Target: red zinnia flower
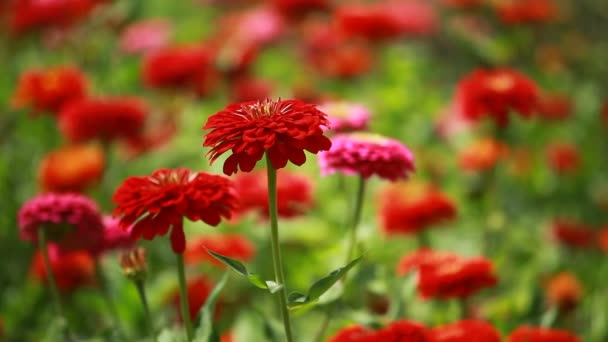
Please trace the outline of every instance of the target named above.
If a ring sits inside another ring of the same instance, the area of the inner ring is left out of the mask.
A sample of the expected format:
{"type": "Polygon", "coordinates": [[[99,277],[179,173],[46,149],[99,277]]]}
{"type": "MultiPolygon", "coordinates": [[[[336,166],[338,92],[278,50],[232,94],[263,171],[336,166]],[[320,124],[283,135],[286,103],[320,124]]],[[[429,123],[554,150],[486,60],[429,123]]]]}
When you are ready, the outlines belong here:
{"type": "Polygon", "coordinates": [[[50,27],[57,27],[64,28],[70,26],[90,13],[90,12],[96,4],[97,0],[56,0],[50,1],[28,0],[14,0],[9,7],[9,24],[13,32],[17,33],[21,33],[35,29],[40,29],[50,27]]]}
{"type": "Polygon", "coordinates": [[[507,338],[507,342],[581,342],[582,340],[575,335],[565,330],[543,328],[539,327],[522,326],[513,331],[507,338]]]}
{"type": "Polygon", "coordinates": [[[306,160],[304,149],[315,154],[323,150],[328,150],[331,146],[331,141],[323,135],[323,126],[327,126],[328,122],[326,114],[318,110],[315,105],[305,103],[299,100],[281,100],[275,101],[269,99],[262,101],[241,103],[228,105],[225,109],[209,117],[203,129],[209,130],[204,139],[203,146],[212,147],[209,153],[212,163],[223,153],[231,151],[232,155],[226,159],[223,168],[225,174],[230,175],[239,171],[250,172],[266,152],[272,166],[276,169],[284,168],[289,160],[300,167],[306,160]]]}
{"type": "MultiPolygon", "coordinates": [[[[188,299],[190,320],[194,321],[197,315],[209,296],[213,288],[213,284],[207,279],[201,276],[200,276],[187,282],[187,294],[186,298],[188,299]]],[[[171,302],[177,310],[179,315],[180,320],[183,320],[181,306],[180,295],[178,290],[175,290],[173,294],[170,297],[171,302]]],[[[216,312],[219,307],[218,305],[216,308],[216,312]]]]}
{"type": "Polygon", "coordinates": [[[184,254],[185,262],[189,264],[197,264],[205,262],[209,262],[219,267],[224,265],[216,259],[207,251],[208,249],[216,253],[235,259],[246,262],[251,260],[255,253],[255,247],[251,241],[245,236],[238,234],[224,234],[218,235],[202,237],[189,244],[184,254]]]}
{"type": "Polygon", "coordinates": [[[202,221],[210,225],[215,226],[220,223],[222,216],[229,219],[237,201],[232,182],[224,177],[200,172],[192,174],[188,169],[180,168],[178,169],[161,169],[156,171],[150,176],[127,178],[116,191],[112,199],[117,205],[115,215],[121,215],[121,224],[123,228],[133,225],[132,236],[137,239],[141,237],[150,240],[159,235],[165,235],[172,228],[170,237],[172,248],[175,253],[184,253],[186,241],[183,229],[183,217],[193,221],[202,221]]]}
{"type": "Polygon", "coordinates": [[[390,323],[390,324],[376,332],[373,340],[365,340],[368,341],[397,342],[427,342],[426,332],[427,328],[422,324],[418,322],[409,320],[399,320],[390,323]]]}
{"type": "Polygon", "coordinates": [[[13,97],[13,102],[15,107],[20,108],[28,107],[35,112],[48,112],[52,114],[57,114],[61,109],[65,105],[71,101],[81,99],[85,97],[87,92],[87,81],[84,74],[76,68],[72,67],[57,67],[45,70],[34,70],[28,71],[20,76],[16,91],[13,97]]]}
{"type": "Polygon", "coordinates": [[[494,167],[500,159],[503,159],[508,153],[508,146],[503,143],[490,138],[486,138],[477,140],[460,152],[458,159],[460,168],[467,171],[480,172],[488,170],[494,167]]]}
{"type": "Polygon", "coordinates": [[[578,280],[575,275],[570,272],[565,271],[551,277],[547,282],[545,286],[546,294],[546,298],[549,305],[558,307],[562,311],[569,311],[575,308],[583,297],[583,291],[581,283],[578,280]]]}
{"type": "Polygon", "coordinates": [[[278,10],[282,14],[287,17],[292,18],[297,18],[302,16],[307,13],[314,11],[323,11],[329,9],[330,5],[328,0],[270,0],[272,6],[278,10]]]}
{"type": "Polygon", "coordinates": [[[498,126],[504,127],[509,122],[509,112],[514,111],[524,117],[529,117],[536,108],[538,93],[537,87],[533,81],[525,76],[510,69],[498,69],[490,70],[478,69],[469,74],[459,82],[456,96],[462,115],[472,120],[478,121],[485,116],[492,118],[498,126]]]}
{"type": "Polygon", "coordinates": [[[401,276],[403,276],[423,266],[433,266],[458,260],[459,258],[456,254],[445,252],[432,250],[425,248],[423,248],[406,255],[401,258],[397,266],[396,273],[401,276]]]}
{"type": "Polygon", "coordinates": [[[574,172],[579,168],[580,164],[580,160],[579,153],[575,146],[571,144],[567,143],[554,143],[547,148],[547,155],[549,166],[556,172],[560,174],[566,174],[574,172]]]}
{"type": "Polygon", "coordinates": [[[47,154],[41,162],[39,168],[39,177],[41,185],[44,191],[51,192],[81,192],[90,186],[99,182],[103,176],[105,164],[105,158],[101,148],[94,145],[75,145],[60,148],[47,154]]]}
{"type": "Polygon", "coordinates": [[[457,322],[435,327],[428,331],[427,336],[429,342],[500,342],[501,338],[499,332],[490,324],[484,321],[472,320],[462,320],[457,322]]]}
{"type": "Polygon", "coordinates": [[[176,46],[161,49],[152,54],[148,55],[143,62],[142,75],[144,82],[147,86],[161,88],[182,88],[197,89],[200,85],[205,83],[209,79],[213,58],[212,54],[209,50],[199,46],[176,46]]]}
{"type": "Polygon", "coordinates": [[[143,128],[147,114],[145,104],[140,100],[136,98],[105,98],[101,99],[85,99],[71,102],[61,110],[59,121],[59,127],[64,136],[73,142],[81,142],[96,139],[106,142],[116,139],[125,138],[127,139],[138,135],[143,128]]]}
{"type": "Polygon", "coordinates": [[[595,230],[588,226],[582,223],[567,219],[560,218],[553,221],[551,228],[553,236],[556,240],[570,247],[581,248],[590,248],[594,246],[597,235],[595,230]]]}
{"type": "MultiPolygon", "coordinates": [[[[287,218],[291,218],[303,215],[314,205],[314,201],[312,187],[312,181],[306,175],[285,170],[281,170],[277,175],[277,206],[279,217],[287,218]]],[[[239,202],[238,209],[238,213],[244,213],[248,211],[254,211],[264,218],[268,218],[269,212],[267,179],[265,170],[250,173],[238,175],[234,180],[239,202]]]]}
{"type": "Polygon", "coordinates": [[[334,335],[327,340],[327,342],[356,342],[371,341],[374,331],[368,328],[358,325],[351,325],[340,330],[334,335]]]}
{"type": "Polygon", "coordinates": [[[536,0],[532,1],[524,0],[502,0],[494,2],[499,16],[504,23],[509,24],[536,23],[543,23],[555,20],[558,14],[557,8],[553,0],[536,0]]]}
{"type": "MultiPolygon", "coordinates": [[[[69,292],[85,286],[95,284],[94,260],[88,252],[82,251],[60,251],[58,247],[53,244],[48,244],[49,259],[55,282],[59,290],[63,292],[69,292]]],[[[30,273],[33,278],[45,284],[49,283],[44,265],[42,253],[38,250],[34,256],[31,266],[30,273]]]]}
{"type": "Polygon", "coordinates": [[[543,94],[539,97],[537,105],[537,110],[539,117],[547,120],[556,121],[567,119],[571,115],[572,111],[573,104],[571,98],[564,94],[555,93],[557,94],[543,94]]]}
{"type": "Polygon", "coordinates": [[[390,184],[383,190],[380,196],[380,215],[381,227],[385,233],[389,234],[410,233],[415,233],[447,220],[455,219],[456,213],[456,208],[452,200],[442,193],[432,185],[424,183],[401,183],[397,184],[390,184]]]}

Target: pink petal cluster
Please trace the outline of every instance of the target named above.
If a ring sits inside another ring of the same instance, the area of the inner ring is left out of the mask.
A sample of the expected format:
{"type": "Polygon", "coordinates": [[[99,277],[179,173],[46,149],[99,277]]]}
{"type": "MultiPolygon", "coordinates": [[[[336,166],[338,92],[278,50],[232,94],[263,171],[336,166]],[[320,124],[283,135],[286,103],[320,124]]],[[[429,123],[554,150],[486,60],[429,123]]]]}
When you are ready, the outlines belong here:
{"type": "Polygon", "coordinates": [[[120,226],[120,219],[109,215],[104,215],[102,219],[104,227],[102,243],[98,246],[99,248],[91,252],[97,255],[106,252],[118,249],[127,249],[133,247],[135,244],[136,240],[131,236],[132,226],[128,226],[126,230],[120,226]]]}
{"type": "Polygon", "coordinates": [[[355,133],[338,135],[332,139],[332,146],[330,150],[319,154],[319,162],[322,174],[326,175],[338,172],[349,175],[358,175],[366,179],[375,174],[381,178],[393,181],[400,179],[407,179],[410,173],[414,171],[414,157],[411,151],[399,141],[378,135],[366,133],[355,133]]]}
{"type": "Polygon", "coordinates": [[[45,229],[49,240],[54,241],[64,249],[68,250],[97,248],[103,237],[103,223],[97,204],[83,195],[71,193],[60,194],[52,193],[45,193],[32,198],[21,207],[18,213],[18,220],[21,239],[38,243],[38,233],[40,229],[45,229]]]}
{"type": "Polygon", "coordinates": [[[122,33],[120,39],[120,48],[123,52],[132,54],[147,53],[158,50],[167,45],[172,35],[171,28],[169,22],[161,19],[150,19],[134,23],[127,27],[122,33]]]}
{"type": "Polygon", "coordinates": [[[342,101],[336,101],[334,102],[327,102],[318,106],[318,109],[328,115],[332,131],[340,132],[344,132],[364,130],[367,128],[370,118],[370,112],[365,106],[361,104],[342,101]]]}

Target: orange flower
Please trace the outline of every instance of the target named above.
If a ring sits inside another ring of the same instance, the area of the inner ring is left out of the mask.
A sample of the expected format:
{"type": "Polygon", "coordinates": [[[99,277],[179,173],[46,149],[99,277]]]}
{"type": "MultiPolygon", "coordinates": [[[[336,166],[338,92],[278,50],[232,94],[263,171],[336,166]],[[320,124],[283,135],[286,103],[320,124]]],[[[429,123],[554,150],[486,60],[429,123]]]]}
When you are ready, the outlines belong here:
{"type": "Polygon", "coordinates": [[[582,286],[576,277],[570,272],[564,271],[550,278],[545,286],[547,302],[552,306],[556,306],[563,312],[569,311],[575,308],[582,298],[583,292],[582,286]]]}
{"type": "Polygon", "coordinates": [[[100,181],[103,175],[105,163],[105,158],[102,149],[96,145],[75,145],[60,148],[47,154],[39,165],[39,179],[43,190],[49,192],[81,192],[90,186],[100,181]]]}
{"type": "Polygon", "coordinates": [[[459,153],[459,164],[462,169],[467,171],[480,172],[488,170],[494,167],[500,159],[504,158],[508,153],[508,145],[490,138],[485,138],[476,141],[459,153]]]}

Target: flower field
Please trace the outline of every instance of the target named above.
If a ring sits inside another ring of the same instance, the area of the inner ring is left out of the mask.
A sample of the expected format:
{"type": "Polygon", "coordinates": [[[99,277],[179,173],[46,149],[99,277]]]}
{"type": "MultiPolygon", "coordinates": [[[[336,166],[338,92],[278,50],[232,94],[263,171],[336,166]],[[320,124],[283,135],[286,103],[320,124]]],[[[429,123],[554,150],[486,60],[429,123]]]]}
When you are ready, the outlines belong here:
{"type": "Polygon", "coordinates": [[[0,3],[0,193],[0,260],[0,341],[327,342],[608,342],[608,41],[608,2],[595,0],[223,0],[7,0],[0,3]]]}

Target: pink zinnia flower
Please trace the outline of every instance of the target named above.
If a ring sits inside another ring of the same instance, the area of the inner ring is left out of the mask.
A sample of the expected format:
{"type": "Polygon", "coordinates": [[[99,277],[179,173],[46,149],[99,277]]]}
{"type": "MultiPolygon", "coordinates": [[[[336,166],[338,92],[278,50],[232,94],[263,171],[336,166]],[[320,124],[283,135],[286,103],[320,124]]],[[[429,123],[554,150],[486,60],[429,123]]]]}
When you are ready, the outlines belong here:
{"type": "Polygon", "coordinates": [[[338,132],[343,132],[363,130],[367,128],[370,117],[370,112],[365,106],[361,104],[342,101],[338,101],[334,102],[327,102],[317,107],[322,111],[328,114],[331,130],[338,132]]]}
{"type": "Polygon", "coordinates": [[[61,247],[67,250],[95,248],[102,241],[103,231],[103,223],[97,204],[90,199],[82,195],[69,193],[64,194],[46,193],[32,198],[21,207],[18,214],[18,219],[21,239],[38,243],[38,233],[40,229],[45,229],[48,240],[56,242],[61,247]]]}
{"type": "Polygon", "coordinates": [[[96,255],[113,250],[120,249],[128,249],[134,246],[136,241],[131,235],[132,226],[127,226],[126,229],[120,226],[120,219],[113,217],[110,215],[103,215],[103,222],[104,227],[102,244],[91,252],[96,255]]]}
{"type": "Polygon", "coordinates": [[[411,151],[399,141],[378,135],[366,133],[349,134],[339,135],[332,139],[332,146],[330,150],[319,154],[319,162],[322,174],[326,175],[338,172],[350,175],[359,175],[366,179],[374,175],[393,181],[400,179],[407,179],[409,174],[414,171],[414,157],[411,151]]]}
{"type": "Polygon", "coordinates": [[[166,46],[170,39],[172,34],[171,28],[168,21],[161,19],[150,19],[137,22],[130,25],[122,32],[120,39],[120,48],[123,52],[132,54],[153,52],[165,46],[166,46]]]}

